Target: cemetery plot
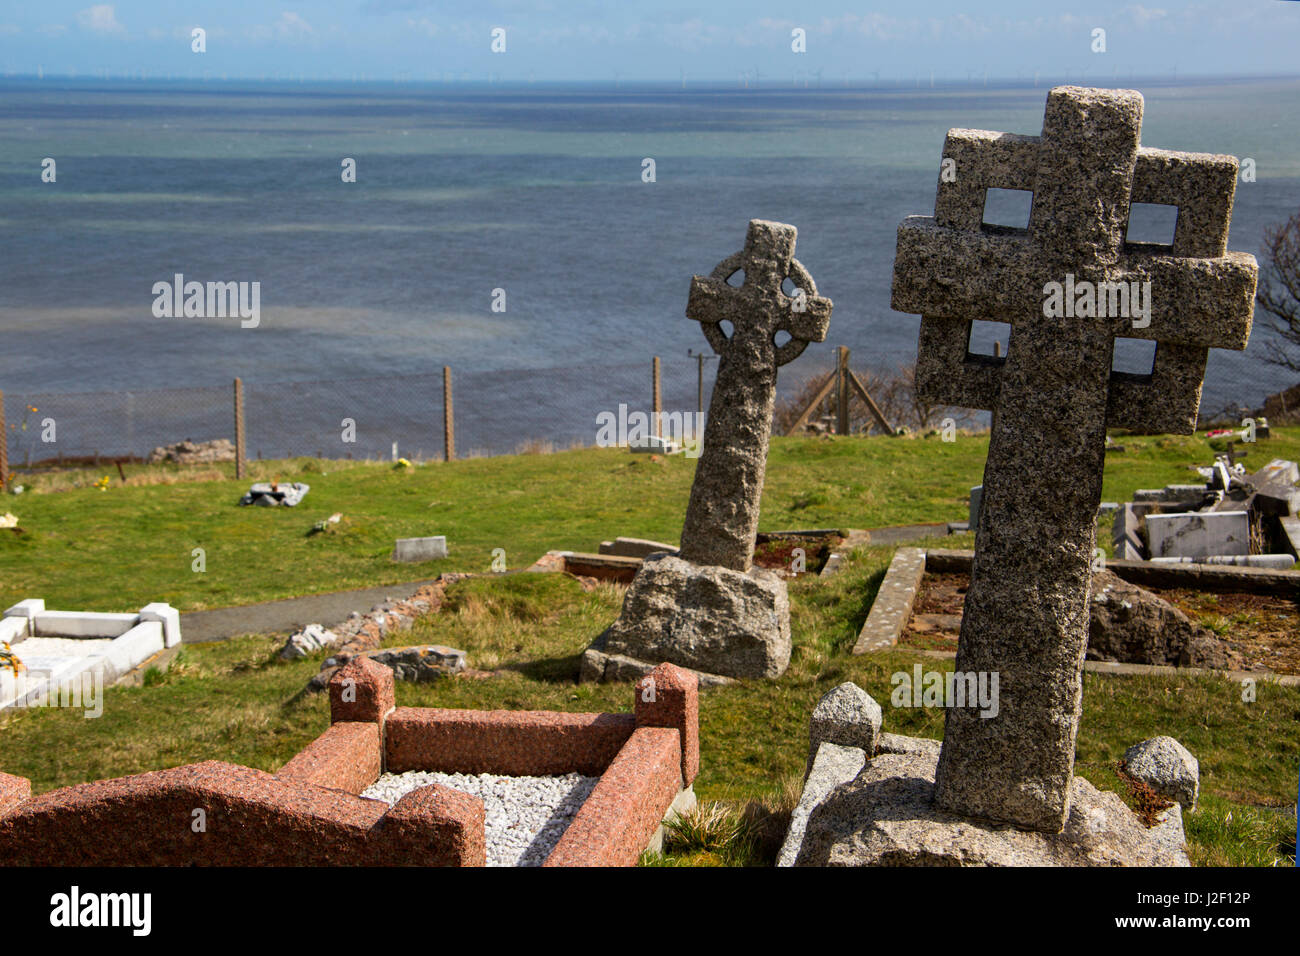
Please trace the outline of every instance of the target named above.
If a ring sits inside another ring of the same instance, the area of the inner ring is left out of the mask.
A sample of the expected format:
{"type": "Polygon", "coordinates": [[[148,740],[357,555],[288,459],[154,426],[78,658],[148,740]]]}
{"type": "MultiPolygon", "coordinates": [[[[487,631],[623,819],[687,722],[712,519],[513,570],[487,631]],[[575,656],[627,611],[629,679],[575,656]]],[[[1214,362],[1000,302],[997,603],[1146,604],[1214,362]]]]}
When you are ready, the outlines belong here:
{"type": "Polygon", "coordinates": [[[635,688],[633,713],[579,713],[394,707],[394,671],[366,658],[357,658],[329,681],[331,726],[273,775],[228,763],[207,762],[54,790],[33,798],[27,779],[0,772],[0,865],[422,865],[481,866],[488,862],[561,866],[635,865],[644,850],[660,845],[662,822],[694,806],[693,782],[699,770],[698,687],[689,673],[669,665],[658,666],[635,688]],[[539,801],[535,791],[543,785],[553,792],[539,801]],[[521,800],[520,788],[533,791],[533,799],[521,800]]]}
{"type": "MultiPolygon", "coordinates": [[[[1126,594],[1119,600],[1134,606],[1123,610],[1122,616],[1102,610],[1117,603],[1107,601],[1103,592],[1095,602],[1100,612],[1093,615],[1087,659],[1135,663],[1211,667],[1300,676],[1300,596],[1242,592],[1207,592],[1200,588],[1143,588],[1187,619],[1180,623],[1168,609],[1151,616],[1126,594]],[[1167,635],[1175,626],[1196,634],[1197,640],[1189,656],[1178,659],[1186,645],[1171,648],[1176,642],[1147,643],[1141,640],[1141,629],[1158,623],[1167,635]]],[[[969,573],[926,573],[918,590],[913,611],[897,641],[900,647],[956,652],[969,573]]]]}
{"type": "Polygon", "coordinates": [[[176,647],[181,641],[178,612],[165,603],[148,604],[138,612],[117,614],[47,610],[42,599],[28,599],[6,609],[0,620],[0,643],[8,647],[7,666],[0,669],[0,709],[56,703],[60,697],[74,697],[80,706],[84,689],[96,681],[100,688],[121,679],[168,648],[176,647]]]}

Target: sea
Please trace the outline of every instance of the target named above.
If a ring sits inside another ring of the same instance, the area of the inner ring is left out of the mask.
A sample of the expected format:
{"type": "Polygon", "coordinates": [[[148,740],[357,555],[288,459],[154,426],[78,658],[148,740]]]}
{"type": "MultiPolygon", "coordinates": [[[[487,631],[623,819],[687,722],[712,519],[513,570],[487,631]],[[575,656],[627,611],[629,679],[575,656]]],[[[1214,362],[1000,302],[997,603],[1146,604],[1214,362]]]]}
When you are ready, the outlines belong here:
{"type": "MultiPolygon", "coordinates": [[[[224,421],[233,377],[282,404],[284,421],[337,432],[341,409],[320,396],[404,393],[403,381],[434,380],[445,365],[473,392],[456,408],[480,422],[483,450],[505,450],[549,420],[554,438],[591,434],[597,409],[649,402],[650,361],[659,355],[675,401],[694,410],[703,335],[684,314],[690,280],[741,247],[750,218],[774,219],[798,226],[797,255],[834,306],[829,337],[780,372],[787,389],[832,365],[835,346],[848,346],[853,366],[871,374],[913,361],[919,319],[889,309],[896,226],[906,215],[931,214],[945,131],[958,126],[1037,134],[1049,83],[793,88],[152,81],[0,77],[0,383],[10,424],[41,400],[111,406],[114,395],[162,390],[209,389],[224,421]],[[179,274],[189,280],[260,283],[259,321],[156,315],[154,286],[179,274]],[[344,182],[346,160],[354,161],[355,182],[344,182]]],[[[1235,155],[1253,160],[1254,181],[1238,183],[1229,248],[1259,254],[1265,232],[1300,209],[1300,78],[1168,79],[1130,80],[1146,97],[1143,145],[1235,155]]],[[[1264,361],[1270,336],[1260,313],[1246,352],[1211,352],[1202,407],[1252,406],[1296,379],[1264,361]]],[[[134,441],[177,440],[181,421],[150,427],[146,416],[134,441]]],[[[370,410],[370,450],[389,447],[378,407],[370,410]]],[[[80,445],[108,453],[112,438],[86,433],[80,445]]],[[[1007,225],[1025,212],[1009,202],[1007,225]]]]}

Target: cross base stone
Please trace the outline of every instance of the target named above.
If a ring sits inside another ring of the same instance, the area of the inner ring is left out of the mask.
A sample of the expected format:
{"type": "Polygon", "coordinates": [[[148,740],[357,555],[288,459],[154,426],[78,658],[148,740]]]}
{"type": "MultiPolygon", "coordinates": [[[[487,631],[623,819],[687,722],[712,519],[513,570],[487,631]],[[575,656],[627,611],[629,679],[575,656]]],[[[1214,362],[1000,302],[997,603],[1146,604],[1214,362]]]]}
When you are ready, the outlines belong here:
{"type": "Polygon", "coordinates": [[[826,790],[814,807],[800,807],[807,820],[799,847],[783,847],[783,855],[802,866],[1189,866],[1178,804],[1165,811],[1157,825],[1148,829],[1116,794],[1098,790],[1081,777],[1072,778],[1069,812],[1063,831],[1053,833],[1021,829],[938,810],[933,801],[936,754],[920,748],[915,753],[883,753],[868,761],[859,773],[826,790]]]}
{"type": "Polygon", "coordinates": [[[721,567],[696,565],[669,554],[648,556],[629,588],[619,618],[593,644],[584,655],[581,680],[609,680],[636,673],[636,663],[652,665],[666,661],[701,673],[704,677],[747,678],[779,677],[788,667],[791,649],[788,593],[785,581],[773,572],[755,567],[744,573],[721,567]]]}

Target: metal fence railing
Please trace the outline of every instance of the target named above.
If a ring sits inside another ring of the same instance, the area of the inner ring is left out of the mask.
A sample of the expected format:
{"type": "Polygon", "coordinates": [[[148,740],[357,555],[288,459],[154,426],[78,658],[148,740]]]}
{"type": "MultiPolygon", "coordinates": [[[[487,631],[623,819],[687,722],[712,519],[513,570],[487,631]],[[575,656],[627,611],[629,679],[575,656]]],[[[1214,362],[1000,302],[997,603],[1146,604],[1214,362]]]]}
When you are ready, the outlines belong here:
{"type": "MultiPolygon", "coordinates": [[[[390,458],[395,443],[402,458],[425,460],[444,457],[444,380],[440,370],[427,374],[285,382],[243,381],[244,441],[248,459],[308,456],[330,458],[390,458]]],[[[185,440],[236,439],[235,404],[232,385],[91,392],[2,392],[6,456],[11,470],[95,461],[147,459],[153,449],[185,440]]],[[[652,361],[634,363],[453,373],[455,457],[503,454],[597,444],[597,416],[602,412],[653,411],[652,361]]],[[[666,412],[697,412],[701,388],[706,411],[717,363],[683,355],[660,361],[661,409],[666,412]]],[[[810,378],[823,376],[835,361],[827,348],[827,356],[806,358],[780,370],[779,398],[797,396],[810,378]]]]}

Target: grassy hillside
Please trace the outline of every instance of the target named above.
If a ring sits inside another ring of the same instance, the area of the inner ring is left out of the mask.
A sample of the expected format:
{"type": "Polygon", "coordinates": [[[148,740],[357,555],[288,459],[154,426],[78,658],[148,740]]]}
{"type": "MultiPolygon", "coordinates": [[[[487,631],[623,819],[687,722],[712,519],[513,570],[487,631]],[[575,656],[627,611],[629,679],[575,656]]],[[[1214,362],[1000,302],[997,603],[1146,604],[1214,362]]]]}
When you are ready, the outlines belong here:
{"type": "MultiPolygon", "coordinates": [[[[72,471],[15,480],[28,486],[26,493],[5,499],[3,509],[18,514],[24,534],[0,531],[0,608],[27,597],[44,597],[49,606],[85,610],[128,610],[159,599],[185,610],[238,605],[298,595],[416,580],[447,570],[487,571],[495,548],[504,548],[509,567],[525,567],[548,549],[594,550],[600,540],[621,534],[677,541],[695,462],[681,456],[658,458],[595,448],[549,454],[472,459],[396,470],[391,464],[304,459],[253,463],[254,478],[308,482],[312,491],[298,508],[268,509],[236,506],[248,482],[233,480],[233,465],[192,471],[129,465],[125,486],[114,472],[105,491],[92,486],[103,474],[72,471]],[[389,558],[396,537],[446,534],[450,557],[421,565],[394,564],[389,558]],[[312,536],[311,527],[337,511],[345,516],[335,531],[312,536]],[[202,547],[207,570],[195,573],[193,549],[202,547]]],[[[988,436],[960,436],[952,444],[933,438],[780,438],[773,440],[762,510],[762,530],[802,527],[870,527],[965,519],[969,488],[981,480],[988,436]]],[[[1214,454],[1203,437],[1124,437],[1125,453],[1108,455],[1104,498],[1125,501],[1135,489],[1195,480],[1188,465],[1208,463],[1214,454]]],[[[1300,459],[1300,429],[1290,429],[1250,450],[1248,462],[1258,465],[1273,457],[1300,459]]]]}

